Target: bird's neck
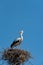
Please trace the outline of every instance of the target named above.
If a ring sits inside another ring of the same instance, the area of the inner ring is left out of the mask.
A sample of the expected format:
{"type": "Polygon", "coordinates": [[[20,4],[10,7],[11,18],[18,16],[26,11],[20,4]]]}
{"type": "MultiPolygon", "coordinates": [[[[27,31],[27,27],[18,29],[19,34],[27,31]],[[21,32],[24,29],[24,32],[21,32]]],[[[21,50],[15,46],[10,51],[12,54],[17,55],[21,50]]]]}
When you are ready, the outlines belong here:
{"type": "Polygon", "coordinates": [[[23,35],[21,34],[20,36],[23,41],[23,35]]]}

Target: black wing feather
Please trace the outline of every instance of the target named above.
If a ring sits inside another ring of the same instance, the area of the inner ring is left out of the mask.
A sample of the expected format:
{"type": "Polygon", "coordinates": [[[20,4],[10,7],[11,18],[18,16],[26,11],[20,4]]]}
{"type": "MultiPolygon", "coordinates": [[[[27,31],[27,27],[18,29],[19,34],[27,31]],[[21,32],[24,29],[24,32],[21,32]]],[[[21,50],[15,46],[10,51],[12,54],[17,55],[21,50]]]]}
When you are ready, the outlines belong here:
{"type": "Polygon", "coordinates": [[[14,40],[10,47],[12,48],[14,46],[15,44],[15,47],[17,42],[18,44],[19,40],[15,41],[14,40]]]}

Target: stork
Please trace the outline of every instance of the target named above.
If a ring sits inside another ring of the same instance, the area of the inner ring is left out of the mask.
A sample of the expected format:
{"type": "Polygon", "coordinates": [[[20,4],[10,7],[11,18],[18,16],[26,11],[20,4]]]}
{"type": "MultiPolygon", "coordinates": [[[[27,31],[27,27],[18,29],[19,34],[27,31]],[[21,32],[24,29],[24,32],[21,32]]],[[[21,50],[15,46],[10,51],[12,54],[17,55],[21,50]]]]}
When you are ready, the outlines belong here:
{"type": "Polygon", "coordinates": [[[20,37],[13,41],[13,42],[10,47],[13,48],[15,47],[13,46],[17,46],[20,45],[23,40],[23,30],[21,30],[20,33],[20,37]]]}

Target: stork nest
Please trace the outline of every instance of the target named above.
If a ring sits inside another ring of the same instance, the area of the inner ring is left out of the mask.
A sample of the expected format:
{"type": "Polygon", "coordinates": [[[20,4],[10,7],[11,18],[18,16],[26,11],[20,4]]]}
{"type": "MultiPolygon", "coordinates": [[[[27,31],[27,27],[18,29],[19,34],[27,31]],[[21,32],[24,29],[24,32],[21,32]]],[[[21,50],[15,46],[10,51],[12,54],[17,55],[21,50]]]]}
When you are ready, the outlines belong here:
{"type": "Polygon", "coordinates": [[[25,50],[15,49],[5,49],[2,55],[2,59],[5,60],[7,60],[10,65],[18,65],[23,64],[23,63],[31,58],[32,58],[30,52],[24,51],[25,50]]]}

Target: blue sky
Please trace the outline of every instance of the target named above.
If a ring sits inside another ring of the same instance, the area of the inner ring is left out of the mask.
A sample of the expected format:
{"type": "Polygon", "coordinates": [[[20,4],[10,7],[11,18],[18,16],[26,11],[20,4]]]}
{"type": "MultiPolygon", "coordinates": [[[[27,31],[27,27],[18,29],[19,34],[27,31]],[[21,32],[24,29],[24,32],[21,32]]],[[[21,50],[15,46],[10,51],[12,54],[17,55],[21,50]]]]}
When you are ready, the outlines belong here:
{"type": "MultiPolygon", "coordinates": [[[[43,63],[43,57],[42,59],[43,55],[43,0],[0,0],[0,50],[3,48],[8,48],[15,38],[19,36],[18,32],[23,29],[24,31],[24,35],[23,33],[24,39],[24,40],[20,46],[20,48],[24,49],[25,50],[30,51],[34,58],[33,62],[32,60],[30,61],[34,64],[32,65],[42,65],[43,63]]],[[[27,63],[24,65],[28,65],[28,61],[27,63]]]]}

